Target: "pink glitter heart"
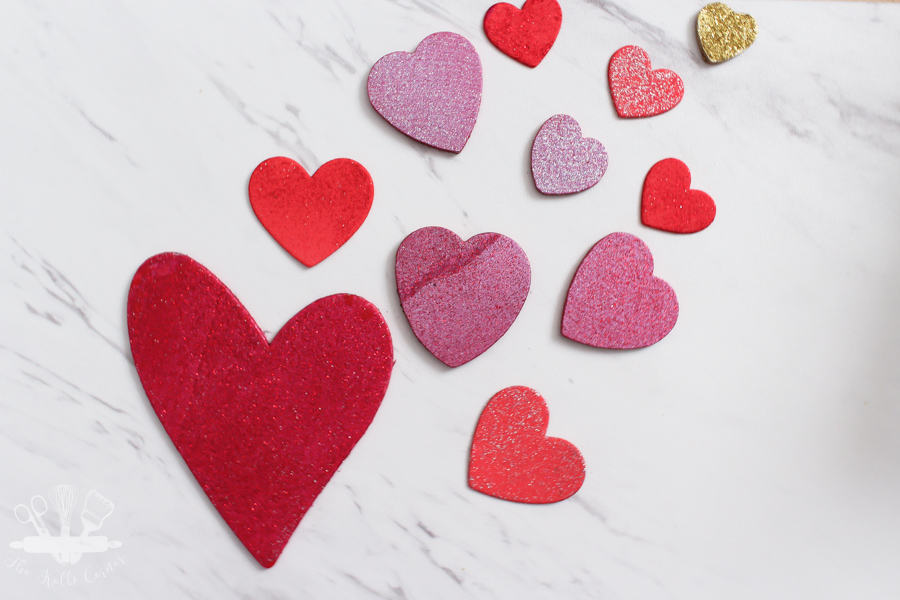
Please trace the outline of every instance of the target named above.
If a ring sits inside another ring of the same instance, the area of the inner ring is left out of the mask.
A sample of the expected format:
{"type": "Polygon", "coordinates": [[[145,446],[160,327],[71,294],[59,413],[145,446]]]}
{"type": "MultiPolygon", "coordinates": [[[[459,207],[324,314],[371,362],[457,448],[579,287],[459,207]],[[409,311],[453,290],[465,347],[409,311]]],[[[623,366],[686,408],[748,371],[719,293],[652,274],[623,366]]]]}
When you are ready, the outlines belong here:
{"type": "Polygon", "coordinates": [[[474,127],[481,103],[482,85],[482,68],[479,56],[470,42],[458,34],[443,32],[427,36],[412,54],[400,51],[383,56],[371,69],[367,85],[369,99],[376,111],[398,130],[412,138],[433,147],[457,153],[463,149],[474,127]]]}
{"type": "Polygon", "coordinates": [[[669,333],[677,321],[679,309],[675,292],[665,281],[653,276],[653,257],[643,241],[631,234],[618,232],[611,234],[602,239],[592,248],[579,267],[570,287],[563,315],[562,334],[569,339],[595,347],[625,349],[645,347],[656,343],[669,333]]]}
{"type": "Polygon", "coordinates": [[[403,309],[417,338],[437,358],[452,368],[461,365],[483,353],[505,334],[520,312],[530,288],[530,264],[522,248],[510,238],[496,233],[483,233],[464,241],[453,232],[439,227],[425,227],[407,236],[398,249],[395,268],[398,292],[403,309]]]}
{"type": "Polygon", "coordinates": [[[553,195],[576,193],[587,189],[598,183],[603,176],[608,166],[608,155],[604,147],[598,140],[591,138],[582,138],[581,128],[575,119],[567,115],[555,115],[544,123],[535,138],[532,149],[532,172],[537,189],[544,194],[553,195]]]}

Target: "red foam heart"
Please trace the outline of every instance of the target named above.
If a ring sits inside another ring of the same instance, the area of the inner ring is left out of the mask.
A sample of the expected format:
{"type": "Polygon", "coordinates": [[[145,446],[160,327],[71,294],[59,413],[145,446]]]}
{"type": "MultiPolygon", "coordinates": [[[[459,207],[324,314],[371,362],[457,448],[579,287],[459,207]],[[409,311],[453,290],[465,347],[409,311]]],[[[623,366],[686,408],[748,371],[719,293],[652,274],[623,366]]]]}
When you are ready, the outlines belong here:
{"type": "Polygon", "coordinates": [[[520,9],[509,3],[498,3],[489,8],[484,19],[484,30],[490,42],[502,52],[515,60],[532,68],[537,66],[549,52],[559,33],[562,21],[562,10],[557,0],[527,0],[520,9]]]}
{"type": "Polygon", "coordinates": [[[203,266],[183,254],[165,253],[150,258],[137,270],[128,295],[128,325],[133,359],[144,390],[168,435],[219,513],[252,555],[265,567],[272,567],[304,515],[371,423],[386,391],[393,364],[391,334],[378,308],[358,296],[339,294],[317,300],[292,317],[269,344],[260,328],[228,288],[203,266]]]}
{"type": "Polygon", "coordinates": [[[324,164],[310,177],[302,165],[286,157],[274,157],[262,162],[251,175],[248,191],[252,208],[260,222],[279,244],[300,262],[309,267],[316,265],[340,248],[359,228],[365,220],[372,204],[374,193],[373,182],[368,172],[361,164],[349,159],[335,159],[324,164]]]}
{"type": "Polygon", "coordinates": [[[473,438],[469,471],[469,487],[483,493],[510,501],[535,504],[558,502],[575,494],[584,483],[585,465],[582,455],[574,445],[563,439],[546,436],[549,414],[546,402],[535,390],[522,386],[513,386],[498,392],[486,405],[481,415],[473,438]]]}
{"type": "Polygon", "coordinates": [[[657,162],[648,172],[643,186],[641,214],[642,222],[647,226],[675,233],[693,233],[703,230],[713,222],[716,214],[716,207],[712,198],[705,192],[690,189],[691,175],[688,166],[678,159],[670,158],[657,162]]]}
{"type": "Polygon", "coordinates": [[[684,86],[682,80],[676,73],[665,69],[651,70],[650,58],[644,50],[637,46],[630,45],[619,49],[613,55],[609,63],[608,76],[614,104],[619,117],[646,117],[663,113],[675,107],[681,100],[684,94],[684,86]]]}
{"type": "Polygon", "coordinates": [[[635,236],[627,233],[618,232],[609,235],[597,242],[579,266],[568,292],[562,323],[562,334],[569,339],[592,346],[615,349],[629,349],[645,347],[656,343],[669,333],[677,322],[679,307],[674,290],[663,280],[653,276],[653,257],[644,242],[635,236]]]}

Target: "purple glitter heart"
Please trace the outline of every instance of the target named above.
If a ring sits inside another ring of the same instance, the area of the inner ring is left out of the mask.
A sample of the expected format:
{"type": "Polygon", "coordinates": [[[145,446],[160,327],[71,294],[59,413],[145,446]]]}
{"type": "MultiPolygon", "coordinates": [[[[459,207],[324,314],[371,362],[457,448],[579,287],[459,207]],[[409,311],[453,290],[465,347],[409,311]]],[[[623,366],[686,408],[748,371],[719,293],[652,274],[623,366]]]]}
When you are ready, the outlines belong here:
{"type": "Polygon", "coordinates": [[[496,233],[483,233],[464,241],[453,232],[439,227],[426,227],[413,232],[403,241],[398,249],[395,268],[398,292],[403,309],[416,336],[433,355],[452,368],[461,365],[482,354],[506,333],[520,312],[530,288],[530,264],[522,248],[512,239],[496,233]]]}
{"type": "Polygon", "coordinates": [[[470,42],[458,34],[442,32],[427,36],[412,54],[402,51],[389,54],[378,60],[369,73],[367,88],[370,101],[375,110],[393,126],[406,135],[435,148],[457,153],[463,149],[474,127],[481,103],[482,85],[482,68],[479,56],[470,42]]]}
{"type": "Polygon", "coordinates": [[[583,191],[597,184],[604,175],[608,165],[608,155],[604,147],[598,140],[591,138],[582,138],[581,128],[575,119],[567,115],[555,115],[544,123],[535,138],[532,150],[532,172],[537,189],[543,194],[552,195],[568,194],[583,191]]]}
{"type": "Polygon", "coordinates": [[[562,323],[562,334],[569,339],[595,347],[625,349],[645,347],[656,343],[669,333],[677,321],[679,308],[674,290],[663,280],[653,276],[653,257],[643,241],[631,234],[618,232],[611,234],[602,239],[592,248],[579,267],[568,292],[562,323]]]}

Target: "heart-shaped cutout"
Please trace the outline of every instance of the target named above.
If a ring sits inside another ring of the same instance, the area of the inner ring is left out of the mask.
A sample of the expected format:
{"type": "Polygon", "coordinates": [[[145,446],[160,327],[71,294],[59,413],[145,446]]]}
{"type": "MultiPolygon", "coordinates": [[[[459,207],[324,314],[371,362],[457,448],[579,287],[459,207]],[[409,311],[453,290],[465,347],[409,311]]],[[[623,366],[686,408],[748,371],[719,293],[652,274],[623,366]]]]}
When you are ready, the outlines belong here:
{"type": "Polygon", "coordinates": [[[619,49],[613,55],[609,63],[608,76],[615,108],[619,116],[628,118],[653,116],[669,111],[680,102],[684,94],[684,86],[680,77],[672,71],[664,69],[651,70],[651,62],[648,54],[638,46],[630,45],[619,49]]]}
{"type": "Polygon", "coordinates": [[[474,127],[480,107],[482,90],[482,68],[480,59],[472,44],[465,38],[455,33],[441,32],[426,37],[412,54],[400,51],[389,54],[378,60],[369,73],[367,87],[370,102],[377,112],[399,131],[416,140],[439,149],[457,153],[463,149],[474,127]]]}
{"type": "Polygon", "coordinates": [[[358,296],[339,294],[317,300],[292,317],[269,344],[261,329],[227,287],[203,266],[183,254],[165,253],[149,258],[136,272],[128,296],[128,327],[134,363],[148,399],[175,446],[219,513],[254,557],[266,568],[273,566],[299,522],[371,423],[385,395],[393,364],[392,336],[378,308],[358,296]]]}
{"type": "Polygon", "coordinates": [[[608,165],[608,155],[604,147],[598,140],[591,138],[583,138],[580,126],[575,119],[567,115],[554,115],[543,124],[535,138],[532,149],[532,172],[536,187],[541,192],[548,195],[568,194],[583,191],[597,184],[605,173],[608,165]]]}
{"type": "Polygon", "coordinates": [[[503,2],[491,6],[485,15],[483,26],[489,41],[503,53],[524,65],[534,68],[541,62],[551,49],[560,31],[562,20],[562,10],[557,0],[526,0],[521,9],[511,4],[503,2]]]}
{"type": "Polygon", "coordinates": [[[665,281],[653,276],[653,257],[643,241],[631,234],[619,232],[608,235],[595,244],[578,268],[569,290],[563,315],[562,334],[569,339],[595,347],[618,349],[633,349],[655,344],[669,333],[677,321],[679,309],[675,292],[665,281]]]}
{"type": "Polygon", "coordinates": [[[488,495],[516,502],[535,504],[553,503],[569,498],[581,488],[585,477],[585,465],[582,455],[574,445],[563,439],[546,436],[549,419],[549,412],[545,401],[535,390],[522,386],[513,386],[498,392],[485,406],[477,425],[472,444],[468,479],[470,488],[488,495]]]}
{"type": "Polygon", "coordinates": [[[452,231],[438,227],[426,227],[413,232],[403,240],[397,252],[395,268],[398,292],[403,309],[417,338],[437,358],[451,367],[460,366],[483,353],[505,334],[520,312],[530,288],[530,264],[522,248],[510,238],[496,233],[482,233],[464,241],[452,231]]]}
{"type": "Polygon", "coordinates": [[[641,214],[642,222],[649,227],[676,233],[693,233],[703,230],[711,224],[716,214],[716,207],[712,198],[704,192],[690,189],[691,175],[687,165],[677,159],[670,158],[657,162],[648,172],[643,186],[641,214]]]}
{"type": "Polygon", "coordinates": [[[756,20],[752,16],[735,12],[725,4],[716,2],[706,5],[699,13],[697,23],[697,32],[703,54],[709,62],[716,63],[726,61],[738,55],[755,41],[758,31],[756,20]]]}
{"type": "Polygon", "coordinates": [[[259,221],[276,241],[295,258],[308,267],[316,265],[340,248],[359,228],[366,219],[373,201],[374,188],[371,176],[361,164],[349,159],[335,159],[324,164],[312,176],[297,162],[285,157],[274,157],[262,162],[252,173],[248,189],[251,205],[259,221]]]}

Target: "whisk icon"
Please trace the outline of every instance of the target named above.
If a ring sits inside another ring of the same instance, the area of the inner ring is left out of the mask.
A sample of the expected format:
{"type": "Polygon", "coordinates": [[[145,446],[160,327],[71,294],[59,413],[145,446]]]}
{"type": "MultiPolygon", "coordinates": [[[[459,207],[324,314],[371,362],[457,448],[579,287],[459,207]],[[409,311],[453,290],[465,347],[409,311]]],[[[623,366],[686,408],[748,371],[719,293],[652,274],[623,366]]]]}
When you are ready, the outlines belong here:
{"type": "MultiPolygon", "coordinates": [[[[69,524],[78,496],[78,489],[70,485],[57,485],[50,489],[50,496],[51,500],[60,520],[60,537],[65,538],[70,537],[70,528],[69,524]]],[[[69,563],[71,558],[71,552],[61,552],[60,557],[62,564],[69,563]]]]}

